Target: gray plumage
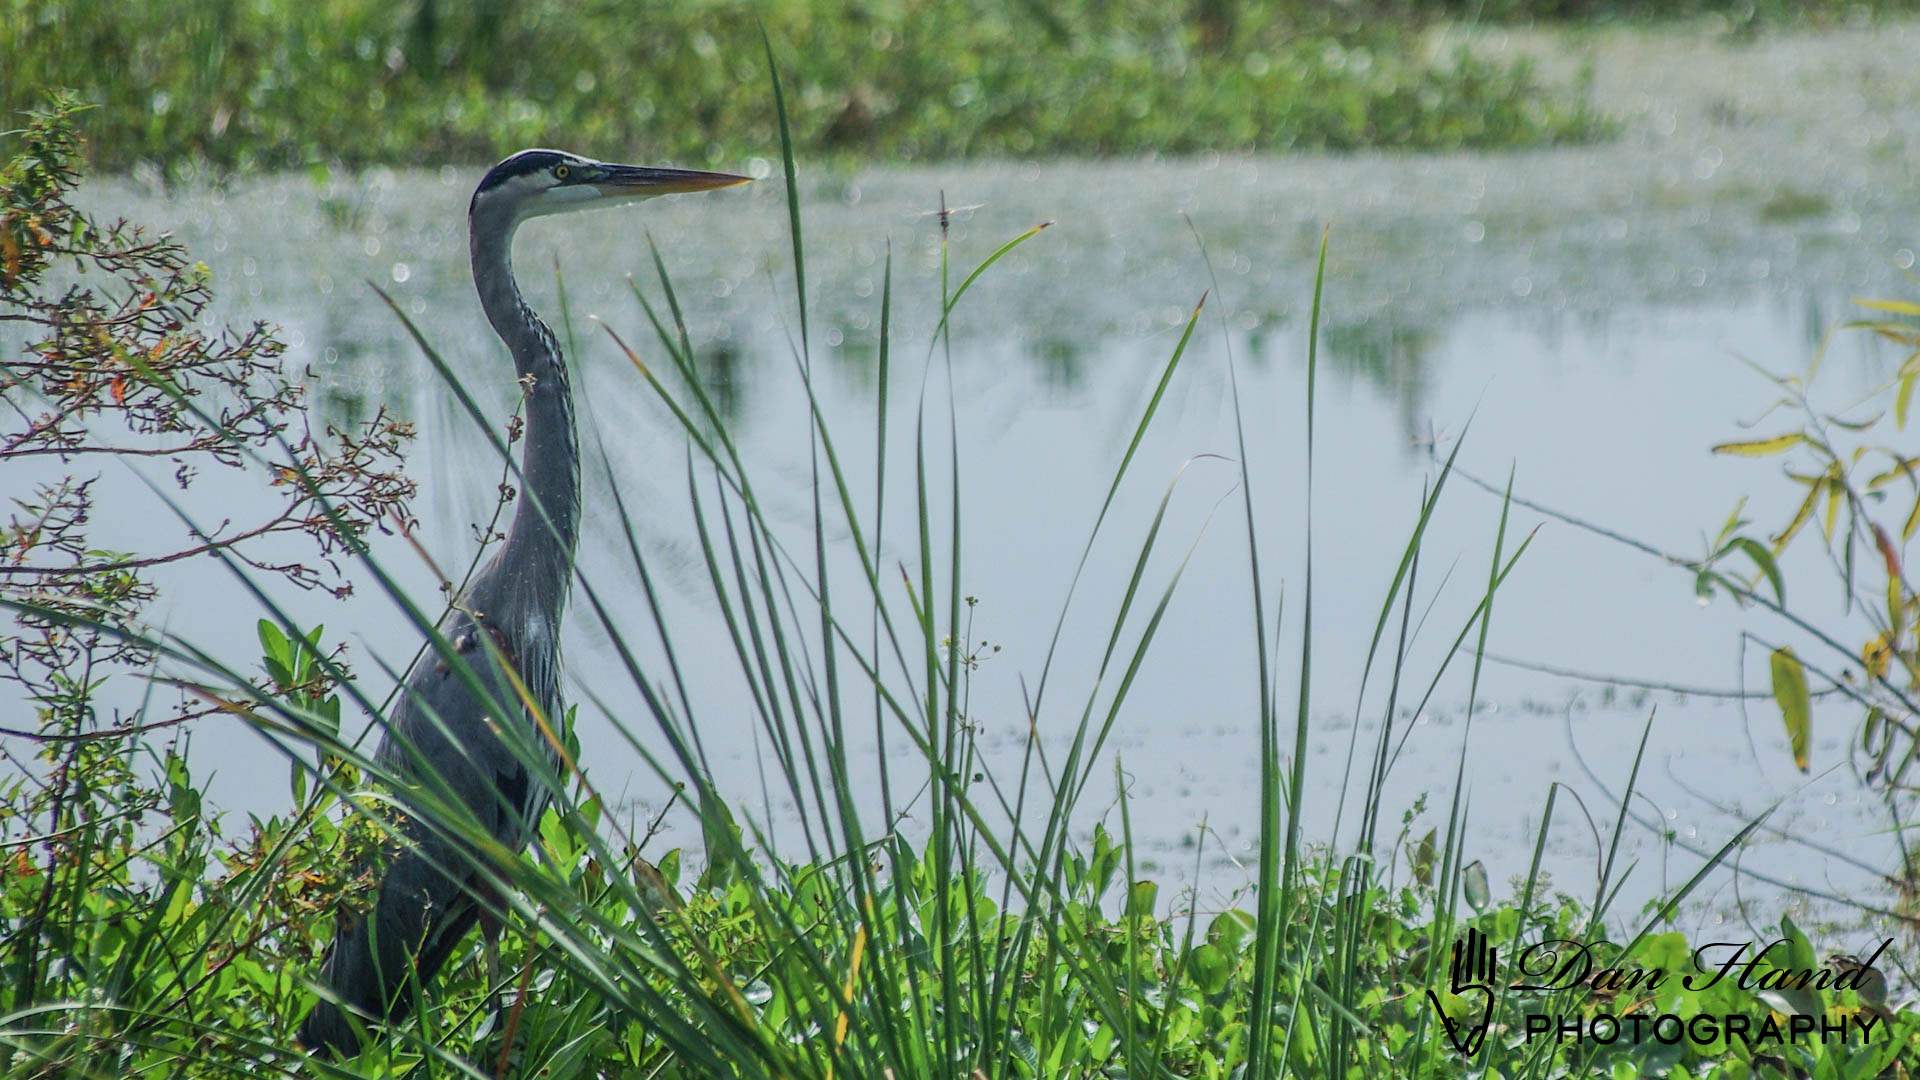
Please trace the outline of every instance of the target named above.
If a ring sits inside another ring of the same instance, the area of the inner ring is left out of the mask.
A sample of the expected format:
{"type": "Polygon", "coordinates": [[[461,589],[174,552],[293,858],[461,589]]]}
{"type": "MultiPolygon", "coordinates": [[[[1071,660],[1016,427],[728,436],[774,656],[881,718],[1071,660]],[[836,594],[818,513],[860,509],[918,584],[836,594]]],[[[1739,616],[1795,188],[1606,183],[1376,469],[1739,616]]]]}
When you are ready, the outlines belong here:
{"type": "MultiPolygon", "coordinates": [[[[501,912],[463,843],[429,827],[419,815],[421,790],[459,803],[486,834],[514,853],[527,845],[548,797],[548,786],[527,767],[530,755],[545,754],[557,777],[559,761],[494,658],[504,657],[550,724],[557,725],[561,714],[559,632],[570,581],[581,511],[578,442],[566,368],[553,334],[523,300],[512,273],[511,247],[517,226],[531,217],[685,191],[709,190],[745,181],[726,174],[612,165],[550,150],[526,150],[490,169],[476,189],[469,210],[471,266],[482,308],[511,355],[526,399],[520,500],[501,546],[473,578],[437,631],[475,678],[469,678],[439,650],[428,650],[410,671],[376,757],[383,770],[403,780],[401,840],[378,867],[379,889],[368,915],[342,921],[318,979],[366,1024],[398,1022],[483,915],[497,921],[501,912]]],[[[323,1054],[352,1054],[360,1045],[342,1009],[322,999],[305,1018],[298,1033],[302,1046],[323,1054]]]]}

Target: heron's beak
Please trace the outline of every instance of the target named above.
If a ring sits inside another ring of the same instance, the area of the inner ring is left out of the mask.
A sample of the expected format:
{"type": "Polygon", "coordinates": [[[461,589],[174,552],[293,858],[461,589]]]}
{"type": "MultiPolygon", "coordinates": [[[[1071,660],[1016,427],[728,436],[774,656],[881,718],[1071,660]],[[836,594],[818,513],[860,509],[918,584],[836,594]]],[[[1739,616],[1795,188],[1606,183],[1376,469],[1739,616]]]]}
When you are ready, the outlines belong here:
{"type": "Polygon", "coordinates": [[[752,178],[726,173],[639,166],[605,165],[605,174],[590,183],[604,197],[642,198],[668,194],[707,191],[749,183],[752,178]]]}

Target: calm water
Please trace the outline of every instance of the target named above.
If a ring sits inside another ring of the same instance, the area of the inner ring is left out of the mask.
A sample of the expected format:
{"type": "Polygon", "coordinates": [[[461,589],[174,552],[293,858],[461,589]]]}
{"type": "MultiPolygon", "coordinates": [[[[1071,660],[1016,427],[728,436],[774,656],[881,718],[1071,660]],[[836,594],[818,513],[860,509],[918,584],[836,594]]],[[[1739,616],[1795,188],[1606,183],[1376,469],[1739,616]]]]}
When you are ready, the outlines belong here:
{"type": "MultiPolygon", "coordinates": [[[[1899,292],[1920,240],[1905,153],[1822,156],[1785,127],[1667,129],[1657,107],[1610,146],[1516,155],[959,166],[803,176],[815,352],[825,408],[853,477],[871,476],[874,354],[883,258],[893,245],[897,328],[890,505],[910,512],[911,424],[938,297],[936,204],[963,206],[952,239],[962,269],[1037,220],[1057,223],[984,278],[954,322],[952,381],[960,435],[967,591],[979,599],[970,636],[1003,646],[975,675],[973,709],[992,766],[1011,777],[1025,727],[1020,680],[1034,677],[1100,496],[1186,312],[1210,282],[1193,235],[1206,239],[1220,289],[1086,574],[1041,728],[1060,741],[1083,697],[1139,538],[1164,488],[1194,455],[1234,452],[1227,348],[1238,361],[1265,567],[1296,597],[1303,583],[1305,315],[1320,224],[1333,222],[1314,502],[1315,670],[1308,834],[1324,837],[1339,787],[1365,645],[1432,464],[1471,425],[1462,465],[1541,501],[1688,554],[1746,492],[1763,524],[1787,514],[1776,470],[1706,453],[1767,406],[1767,387],[1741,363],[1797,369],[1854,295],[1899,292]],[[1819,199],[1784,202],[1782,170],[1819,199]]],[[[685,444],[593,319],[650,344],[628,275],[650,288],[649,233],[673,269],[692,332],[777,522],[802,543],[809,526],[806,416],[788,342],[796,334],[782,192],[777,179],[743,191],[528,225],[517,248],[522,283],[557,325],[553,265],[562,263],[578,336],[575,383],[665,586],[681,652],[724,786],[762,811],[751,721],[685,513],[685,444]]],[[[463,213],[474,169],[289,177],[162,195],[132,179],[98,184],[94,206],[171,228],[218,271],[223,318],[278,320],[330,420],[362,420],[382,403],[417,422],[423,540],[441,565],[464,565],[499,468],[367,283],[388,288],[502,421],[513,399],[511,366],[486,329],[467,278],[463,213]]],[[[1812,783],[1793,771],[1773,705],[1627,691],[1492,664],[1467,754],[1475,857],[1500,881],[1523,871],[1550,780],[1567,783],[1606,821],[1648,714],[1658,708],[1639,810],[1673,832],[1675,848],[1633,834],[1635,896],[1679,883],[1749,815],[1784,797],[1775,825],[1884,864],[1886,823],[1843,765],[1855,716],[1840,708],[1820,715],[1812,783]]],[[[1195,552],[1115,735],[1141,831],[1164,879],[1190,875],[1196,825],[1209,824],[1204,895],[1217,900],[1245,882],[1256,802],[1256,690],[1244,531],[1232,465],[1203,458],[1182,477],[1149,587],[1160,588],[1188,543],[1195,552]]],[[[1564,525],[1548,521],[1499,598],[1489,648],[1527,661],[1708,688],[1765,688],[1764,649],[1741,650],[1741,633],[1793,640],[1761,617],[1695,601],[1686,576],[1564,525]]],[[[1409,661],[1424,682],[1477,598],[1498,514],[1497,501],[1459,484],[1432,527],[1419,595],[1440,594],[1409,661]]],[[[1431,796],[1415,834],[1443,821],[1462,739],[1465,663],[1415,725],[1391,780],[1391,813],[1431,796]]],[[[198,732],[194,749],[224,806],[265,813],[287,804],[284,764],[239,727],[198,732]]],[[[416,642],[366,582],[352,602],[289,596],[301,619],[324,623],[373,683],[416,642]]],[[[168,587],[170,628],[234,657],[253,655],[251,611],[205,598],[238,594],[215,567],[182,568],[168,587]]],[[[650,637],[597,456],[590,463],[582,565],[641,641],[650,637]]],[[[1865,869],[1770,840],[1744,864],[1779,881],[1852,895],[1872,883],[1865,869]]],[[[644,814],[661,796],[631,752],[583,708],[583,741],[598,781],[644,814]]],[[[566,642],[573,679],[619,708],[632,697],[604,639],[576,607],[566,642]]],[[[1591,892],[1596,838],[1565,798],[1548,849],[1559,887],[1591,892]]],[[[1897,359],[1844,335],[1832,350],[1825,386],[1839,402],[1872,386],[1897,359]]],[[[136,479],[116,473],[102,544],[151,528],[157,506],[136,479]]],[[[1822,563],[1788,564],[1796,607],[1839,618],[1822,563]]],[[[228,513],[260,492],[235,484],[199,495],[203,513],[228,513]]],[[[889,516],[887,562],[912,561],[910,515],[889,516]]],[[[401,547],[385,552],[423,590],[432,577],[401,547]]],[[[1088,821],[1112,803],[1105,767],[1088,795],[1088,821]]],[[[1298,605],[1289,602],[1280,655],[1298,656],[1298,605]]],[[[928,415],[946,416],[945,372],[934,369],[928,415]]],[[[1360,719],[1362,746],[1380,722],[1378,686],[1360,719]]],[[[1709,905],[1722,917],[1735,898],[1722,874],[1709,905]]],[[[1515,536],[1542,521],[1516,511],[1515,536]]]]}

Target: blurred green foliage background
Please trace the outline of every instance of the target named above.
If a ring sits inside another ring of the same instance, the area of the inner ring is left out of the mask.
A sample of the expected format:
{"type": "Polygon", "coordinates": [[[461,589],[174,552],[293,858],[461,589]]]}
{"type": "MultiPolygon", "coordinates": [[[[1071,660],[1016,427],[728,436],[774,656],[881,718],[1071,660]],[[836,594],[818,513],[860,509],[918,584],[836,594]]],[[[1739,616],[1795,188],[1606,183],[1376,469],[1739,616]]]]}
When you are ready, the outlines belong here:
{"type": "Polygon", "coordinates": [[[776,141],[760,35],[763,22],[788,76],[797,135],[803,152],[890,159],[1386,146],[1434,148],[1522,145],[1589,138],[1604,130],[1577,87],[1546,87],[1524,63],[1472,55],[1461,36],[1428,32],[1430,20],[1471,14],[1458,0],[1344,3],[1117,0],[866,0],[825,6],[791,0],[689,0],[683,3],[534,0],[193,0],[134,4],[81,0],[0,0],[0,107],[14,117],[60,86],[103,108],[84,120],[96,166],[204,163],[220,169],[489,159],[513,147],[550,142],[620,148],[625,155],[714,164],[769,151],[776,141]]]}

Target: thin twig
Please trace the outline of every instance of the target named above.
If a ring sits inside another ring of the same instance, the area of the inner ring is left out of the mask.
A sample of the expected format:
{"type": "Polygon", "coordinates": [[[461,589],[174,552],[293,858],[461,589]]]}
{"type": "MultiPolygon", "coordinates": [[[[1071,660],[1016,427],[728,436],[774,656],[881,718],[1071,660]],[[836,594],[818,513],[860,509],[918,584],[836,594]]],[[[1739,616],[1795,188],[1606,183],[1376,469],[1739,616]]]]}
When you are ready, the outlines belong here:
{"type": "MultiPolygon", "coordinates": [[[[1494,653],[1486,652],[1483,659],[1502,665],[1570,679],[1695,697],[1725,699],[1768,699],[1773,696],[1771,691],[1753,691],[1705,687],[1638,678],[1608,673],[1586,671],[1494,653]]],[[[1810,696],[1819,697],[1843,693],[1839,688],[1829,687],[1811,692],[1810,696]]],[[[1464,644],[1456,651],[1471,654],[1475,650],[1464,644]]]]}

